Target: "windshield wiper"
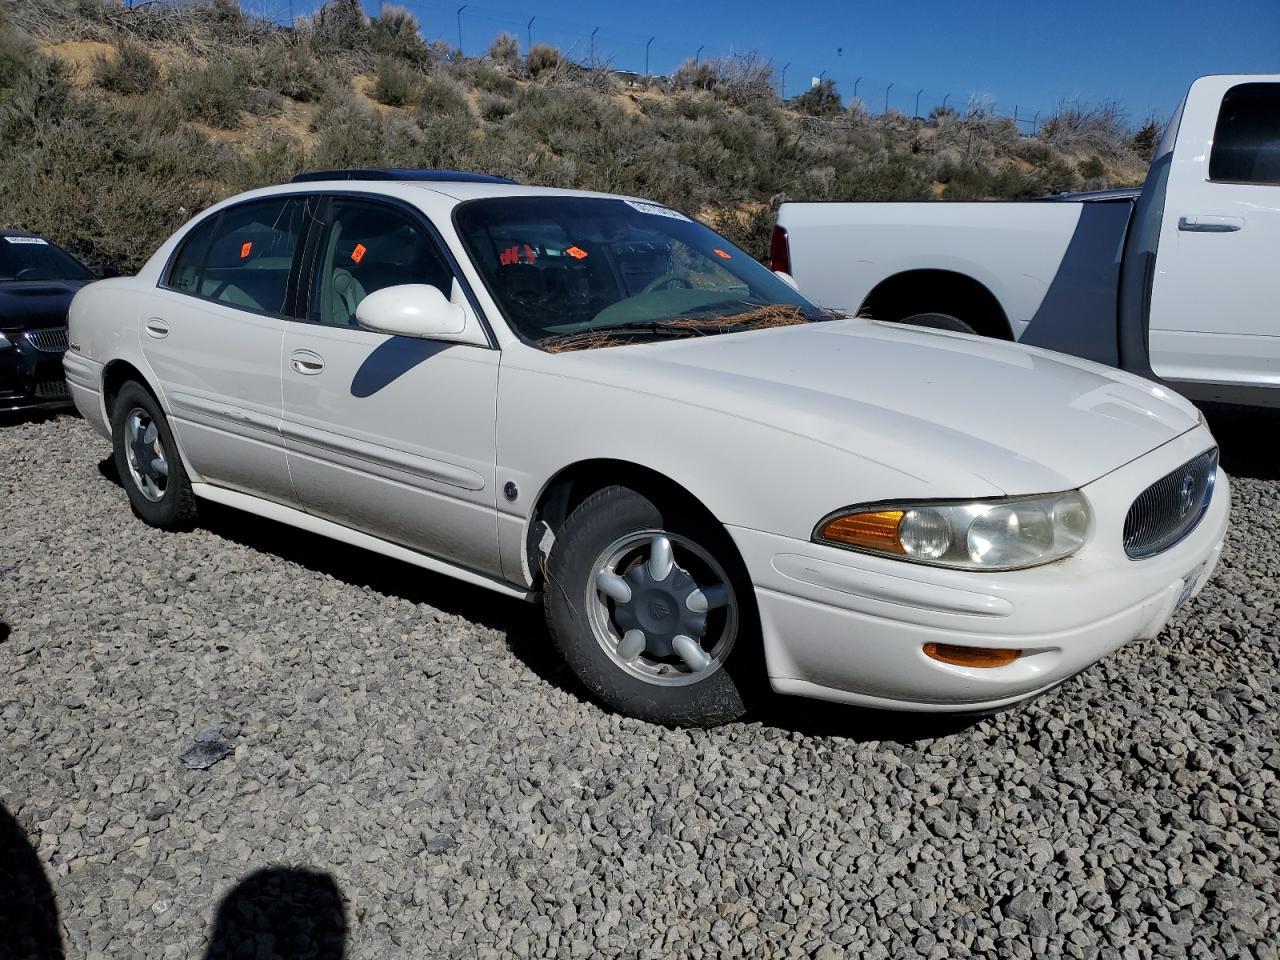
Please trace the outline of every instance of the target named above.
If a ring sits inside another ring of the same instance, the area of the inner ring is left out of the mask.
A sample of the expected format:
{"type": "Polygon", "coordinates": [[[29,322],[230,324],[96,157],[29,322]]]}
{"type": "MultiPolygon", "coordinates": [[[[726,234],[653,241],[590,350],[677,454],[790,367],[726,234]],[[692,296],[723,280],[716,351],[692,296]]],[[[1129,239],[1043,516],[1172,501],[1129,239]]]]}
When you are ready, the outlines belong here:
{"type": "Polygon", "coordinates": [[[589,349],[617,336],[625,337],[645,334],[656,337],[683,337],[700,335],[700,331],[655,321],[620,324],[568,333],[552,334],[539,339],[538,345],[553,352],[567,351],[577,349],[589,349]]]}

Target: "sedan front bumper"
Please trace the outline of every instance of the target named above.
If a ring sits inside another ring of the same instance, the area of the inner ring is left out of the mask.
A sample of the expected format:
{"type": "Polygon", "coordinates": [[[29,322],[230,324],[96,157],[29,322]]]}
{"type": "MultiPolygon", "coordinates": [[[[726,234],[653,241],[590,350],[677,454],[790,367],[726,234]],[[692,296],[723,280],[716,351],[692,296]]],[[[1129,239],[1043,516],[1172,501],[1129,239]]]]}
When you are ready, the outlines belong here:
{"type": "Polygon", "coordinates": [[[72,401],[63,373],[62,359],[65,349],[66,327],[25,331],[3,331],[10,345],[0,347],[0,411],[61,407],[69,406],[72,401]]]}
{"type": "Polygon", "coordinates": [[[1162,630],[1179,602],[1198,592],[1210,578],[1222,548],[1229,515],[1229,482],[1220,470],[1208,511],[1187,538],[1152,558],[1136,561],[1125,556],[1122,539],[1124,517],[1136,496],[1154,481],[1213,445],[1212,436],[1201,426],[1083,488],[1093,512],[1093,528],[1084,548],[1065,560],[1027,570],[989,573],[952,570],[857,553],[740,527],[729,527],[755,584],[770,680],[777,691],[880,708],[922,711],[973,711],[1000,708],[1047,690],[1134,639],[1154,637],[1162,630]],[[955,666],[928,657],[922,647],[928,643],[1021,650],[1021,657],[1004,667],[987,668],[955,666]]]}

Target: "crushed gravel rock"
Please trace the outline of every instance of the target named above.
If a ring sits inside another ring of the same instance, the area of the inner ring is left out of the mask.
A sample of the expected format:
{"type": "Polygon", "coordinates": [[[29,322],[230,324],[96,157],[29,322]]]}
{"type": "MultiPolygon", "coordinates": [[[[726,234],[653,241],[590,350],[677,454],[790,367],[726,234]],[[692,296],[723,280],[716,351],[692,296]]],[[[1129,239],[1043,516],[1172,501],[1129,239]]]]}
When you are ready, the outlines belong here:
{"type": "Polygon", "coordinates": [[[165,534],[134,519],[109,467],[107,444],[72,416],[0,425],[0,620],[0,932],[14,956],[189,957],[541,957],[1276,957],[1280,934],[1280,670],[1276,623],[1280,543],[1280,469],[1225,457],[1236,471],[1233,531],[1216,577],[1156,641],[1135,643],[1023,709],[975,721],[881,714],[777,697],[757,719],[709,731],[671,730],[608,714],[587,699],[553,655],[538,609],[260,519],[206,505],[195,531],[165,534]],[[189,769],[182,756],[199,745],[226,754],[207,769],[189,769]]]}

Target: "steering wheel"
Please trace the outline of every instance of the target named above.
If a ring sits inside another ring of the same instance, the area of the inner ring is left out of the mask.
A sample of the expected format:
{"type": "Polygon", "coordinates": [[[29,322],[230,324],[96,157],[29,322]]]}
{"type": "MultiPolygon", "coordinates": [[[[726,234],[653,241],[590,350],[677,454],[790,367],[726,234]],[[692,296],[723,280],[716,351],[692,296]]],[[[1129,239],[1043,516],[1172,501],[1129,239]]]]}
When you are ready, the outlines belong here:
{"type": "Polygon", "coordinates": [[[679,287],[686,289],[693,289],[693,285],[684,277],[669,273],[658,277],[647,284],[642,290],[642,294],[679,287]]]}

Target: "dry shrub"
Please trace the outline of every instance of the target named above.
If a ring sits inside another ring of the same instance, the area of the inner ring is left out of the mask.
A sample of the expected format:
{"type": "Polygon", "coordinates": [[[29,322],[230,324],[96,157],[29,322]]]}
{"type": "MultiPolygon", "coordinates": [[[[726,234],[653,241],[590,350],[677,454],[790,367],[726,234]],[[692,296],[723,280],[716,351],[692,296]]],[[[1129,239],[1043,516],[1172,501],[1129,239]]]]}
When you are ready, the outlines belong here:
{"type": "Polygon", "coordinates": [[[95,82],[105,89],[118,94],[132,96],[150,92],[156,87],[160,79],[160,69],[157,62],[145,45],[130,38],[122,38],[117,41],[112,56],[98,55],[95,60],[93,72],[95,82]]]}
{"type": "Polygon", "coordinates": [[[383,56],[379,60],[372,92],[374,99],[387,106],[402,106],[412,101],[417,91],[418,77],[414,71],[401,60],[388,56],[383,56]]]}
{"type": "Polygon", "coordinates": [[[506,31],[497,36],[488,51],[488,58],[498,63],[510,66],[514,66],[519,61],[519,47],[517,39],[511,34],[506,31]]]}
{"type": "Polygon", "coordinates": [[[555,73],[563,69],[566,62],[559,49],[553,46],[544,44],[532,44],[525,59],[525,66],[527,71],[531,76],[536,78],[555,73]]]}

